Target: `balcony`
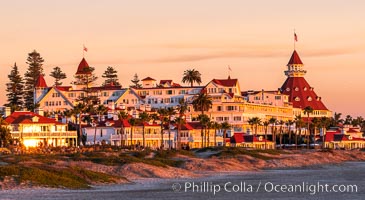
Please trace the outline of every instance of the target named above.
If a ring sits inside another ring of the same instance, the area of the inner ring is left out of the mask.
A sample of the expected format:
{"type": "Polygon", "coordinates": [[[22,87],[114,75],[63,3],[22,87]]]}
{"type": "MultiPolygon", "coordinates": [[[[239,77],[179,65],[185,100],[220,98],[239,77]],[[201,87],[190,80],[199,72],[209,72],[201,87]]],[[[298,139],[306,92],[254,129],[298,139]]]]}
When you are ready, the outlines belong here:
{"type": "Polygon", "coordinates": [[[75,131],[56,132],[34,132],[24,133],[12,131],[11,134],[13,138],[21,138],[19,137],[28,138],[71,138],[69,137],[77,138],[77,132],[75,131]]]}
{"type": "MultiPolygon", "coordinates": [[[[131,136],[129,135],[131,134],[124,134],[122,135],[111,135],[111,140],[120,140],[121,138],[122,136],[122,140],[129,140],[131,136]]],[[[148,140],[160,140],[161,138],[161,134],[145,134],[145,139],[148,140]]],[[[132,139],[135,140],[142,140],[143,138],[143,134],[136,133],[135,135],[133,132],[132,139]]],[[[168,138],[168,134],[163,134],[164,140],[167,140],[168,138]]],[[[172,139],[174,138],[174,134],[172,132],[170,138],[172,139]]]]}

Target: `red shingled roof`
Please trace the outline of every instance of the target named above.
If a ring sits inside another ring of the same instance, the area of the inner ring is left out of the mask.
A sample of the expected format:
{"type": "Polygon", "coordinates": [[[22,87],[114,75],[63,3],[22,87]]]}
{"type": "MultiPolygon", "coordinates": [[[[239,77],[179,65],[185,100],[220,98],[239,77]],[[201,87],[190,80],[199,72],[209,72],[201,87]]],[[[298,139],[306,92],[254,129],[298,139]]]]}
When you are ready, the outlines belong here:
{"type": "Polygon", "coordinates": [[[160,85],[165,85],[163,84],[169,83],[171,85],[172,84],[172,80],[160,80],[160,85]]]}
{"type": "Polygon", "coordinates": [[[213,79],[212,81],[217,84],[223,86],[228,87],[232,87],[236,86],[238,79],[213,79]]]}
{"type": "Polygon", "coordinates": [[[181,125],[181,130],[193,130],[194,128],[188,123],[181,125]]]}
{"type": "Polygon", "coordinates": [[[14,112],[4,120],[9,124],[63,124],[59,122],[58,122],[54,119],[48,118],[37,114],[32,112],[26,111],[18,111],[14,112]],[[38,122],[34,122],[33,123],[32,118],[36,116],[38,117],[38,122]]]}
{"type": "MultiPolygon", "coordinates": [[[[248,143],[261,142],[265,142],[265,140],[263,137],[261,141],[260,142],[259,138],[254,136],[255,135],[250,135],[243,133],[238,133],[236,132],[231,138],[231,143],[248,143]]],[[[267,140],[266,140],[268,142],[272,142],[267,140]]]]}
{"type": "Polygon", "coordinates": [[[61,91],[68,91],[73,87],[71,86],[56,86],[56,90],[57,89],[61,91]]]}
{"type": "Polygon", "coordinates": [[[307,81],[302,77],[288,77],[284,83],[281,88],[282,93],[286,95],[289,95],[289,101],[293,103],[293,107],[303,109],[308,106],[312,107],[315,110],[328,110],[321,100],[311,88],[307,81]],[[299,101],[294,100],[298,97],[299,101]],[[295,90],[297,89],[298,91],[295,90]]]}
{"type": "Polygon", "coordinates": [[[156,81],[156,80],[150,77],[147,77],[141,80],[142,81],[156,81]]]}
{"type": "Polygon", "coordinates": [[[84,59],[86,58],[83,58],[80,63],[77,70],[76,74],[91,74],[91,71],[86,69],[89,68],[89,66],[86,60],[84,59]]]}
{"type": "Polygon", "coordinates": [[[35,87],[38,88],[47,88],[47,85],[45,80],[42,74],[40,74],[37,79],[36,82],[35,87]]]}
{"type": "Polygon", "coordinates": [[[296,51],[295,49],[294,52],[293,52],[291,57],[288,63],[288,65],[295,64],[303,64],[297,52],[296,51]]]}

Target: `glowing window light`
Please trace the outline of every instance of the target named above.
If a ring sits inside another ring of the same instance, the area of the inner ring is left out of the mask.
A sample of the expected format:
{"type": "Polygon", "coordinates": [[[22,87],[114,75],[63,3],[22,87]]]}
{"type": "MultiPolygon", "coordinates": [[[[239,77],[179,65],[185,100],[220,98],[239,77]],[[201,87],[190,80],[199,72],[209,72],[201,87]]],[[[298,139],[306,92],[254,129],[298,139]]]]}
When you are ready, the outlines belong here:
{"type": "Polygon", "coordinates": [[[23,142],[24,146],[27,147],[37,147],[38,146],[38,142],[40,141],[33,139],[25,139],[23,142]]]}

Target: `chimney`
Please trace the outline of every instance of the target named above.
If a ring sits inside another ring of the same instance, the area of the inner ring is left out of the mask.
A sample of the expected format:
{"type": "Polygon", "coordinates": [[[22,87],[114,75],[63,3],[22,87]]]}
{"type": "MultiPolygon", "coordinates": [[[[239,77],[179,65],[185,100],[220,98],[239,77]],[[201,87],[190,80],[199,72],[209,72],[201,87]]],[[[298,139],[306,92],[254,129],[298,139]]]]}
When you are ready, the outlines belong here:
{"type": "Polygon", "coordinates": [[[42,108],[37,108],[34,110],[36,114],[43,116],[44,116],[44,112],[42,108]]]}
{"type": "Polygon", "coordinates": [[[5,118],[11,115],[11,108],[9,107],[5,107],[5,111],[4,115],[5,113],[5,118]]]}

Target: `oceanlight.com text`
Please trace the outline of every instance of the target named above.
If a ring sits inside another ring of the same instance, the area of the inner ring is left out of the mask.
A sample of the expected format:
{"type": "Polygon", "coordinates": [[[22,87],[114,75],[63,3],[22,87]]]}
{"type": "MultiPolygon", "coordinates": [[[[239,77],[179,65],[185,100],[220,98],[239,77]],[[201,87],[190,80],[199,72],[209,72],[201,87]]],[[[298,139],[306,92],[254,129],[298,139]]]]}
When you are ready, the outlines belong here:
{"type": "Polygon", "coordinates": [[[228,193],[256,193],[260,192],[271,193],[306,193],[312,195],[319,193],[358,193],[358,186],[354,184],[330,184],[319,182],[309,183],[311,182],[304,182],[292,184],[280,184],[273,182],[263,182],[259,181],[255,183],[243,181],[239,182],[229,182],[224,183],[204,182],[192,182],[174,183],[172,186],[173,191],[178,192],[206,193],[208,193],[215,195],[223,192],[228,193]]]}

